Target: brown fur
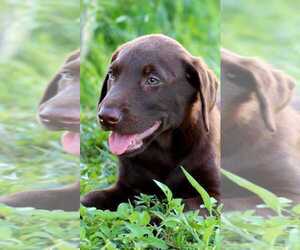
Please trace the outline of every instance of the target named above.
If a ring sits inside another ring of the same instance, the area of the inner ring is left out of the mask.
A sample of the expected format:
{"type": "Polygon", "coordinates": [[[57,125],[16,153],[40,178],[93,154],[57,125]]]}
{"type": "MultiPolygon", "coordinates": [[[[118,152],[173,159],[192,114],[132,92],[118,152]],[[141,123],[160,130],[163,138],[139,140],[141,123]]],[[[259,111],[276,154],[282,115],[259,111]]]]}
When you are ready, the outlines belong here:
{"type": "MultiPolygon", "coordinates": [[[[300,202],[300,190],[299,186],[300,180],[300,114],[289,103],[291,99],[295,85],[293,79],[281,71],[275,69],[270,65],[258,59],[243,57],[227,50],[222,50],[222,110],[222,132],[222,167],[263,187],[276,194],[300,202]]],[[[249,193],[224,179],[222,186],[222,193],[225,198],[225,209],[227,204],[227,208],[241,208],[240,200],[244,200],[243,204],[249,206],[257,204],[258,200],[249,193]],[[231,202],[233,198],[238,198],[236,203],[231,202]]]]}
{"type": "Polygon", "coordinates": [[[115,124],[108,124],[100,118],[103,129],[116,131],[121,134],[129,134],[140,133],[150,126],[157,120],[162,121],[162,125],[145,143],[142,149],[137,152],[119,156],[119,178],[114,187],[106,190],[94,191],[86,195],[82,200],[83,205],[104,209],[116,209],[119,203],[130,200],[140,193],[155,194],[162,198],[162,192],[152,180],[157,180],[164,183],[170,187],[175,197],[184,199],[187,209],[197,209],[202,202],[199,195],[186,180],[180,168],[182,166],[214,197],[218,200],[220,195],[219,184],[218,154],[219,148],[219,111],[215,104],[218,81],[212,72],[201,59],[194,57],[173,39],[160,35],[150,35],[138,38],[121,46],[112,56],[111,65],[112,72],[107,75],[104,81],[100,97],[98,110],[110,109],[115,114],[121,114],[122,119],[115,124]],[[154,70],[163,80],[161,85],[152,87],[143,85],[143,79],[147,79],[149,72],[154,70]]]}
{"type": "Polygon", "coordinates": [[[292,98],[291,104],[294,109],[298,111],[300,111],[300,94],[297,95],[292,98]]]}

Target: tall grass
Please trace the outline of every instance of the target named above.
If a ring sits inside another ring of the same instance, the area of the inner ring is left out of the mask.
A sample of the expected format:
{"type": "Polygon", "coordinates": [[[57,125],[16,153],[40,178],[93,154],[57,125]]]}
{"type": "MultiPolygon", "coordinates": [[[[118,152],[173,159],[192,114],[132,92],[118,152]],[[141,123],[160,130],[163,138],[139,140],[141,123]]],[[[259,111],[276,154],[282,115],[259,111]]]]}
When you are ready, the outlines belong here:
{"type": "MultiPolygon", "coordinates": [[[[27,190],[59,187],[72,182],[78,178],[79,166],[79,158],[64,153],[61,148],[60,141],[61,132],[49,132],[39,124],[36,118],[36,114],[39,101],[48,82],[63,62],[66,55],[79,46],[80,41],[79,14],[80,9],[79,1],[58,1],[28,0],[24,1],[2,0],[0,4],[0,131],[0,195],[27,190]]],[[[78,213],[68,213],[60,211],[53,212],[30,209],[15,209],[0,205],[0,249],[77,249],[79,242],[79,224],[78,213]]]]}

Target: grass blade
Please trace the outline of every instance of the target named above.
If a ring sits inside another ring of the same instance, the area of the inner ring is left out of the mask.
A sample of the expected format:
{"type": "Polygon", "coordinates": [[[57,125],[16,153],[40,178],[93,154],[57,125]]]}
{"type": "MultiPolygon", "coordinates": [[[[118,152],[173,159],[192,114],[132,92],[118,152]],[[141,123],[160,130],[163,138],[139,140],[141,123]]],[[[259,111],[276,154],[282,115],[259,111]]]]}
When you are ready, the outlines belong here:
{"type": "Polygon", "coordinates": [[[182,167],[181,168],[184,174],[190,183],[197,191],[200,195],[203,201],[205,207],[208,211],[210,215],[212,215],[213,205],[213,204],[209,195],[206,191],[191,175],[182,167]]]}
{"type": "Polygon", "coordinates": [[[280,215],[281,215],[282,206],[281,205],[280,199],[273,193],[249,181],[229,172],[223,169],[221,169],[222,174],[224,175],[239,186],[246,189],[255,194],[260,198],[261,198],[266,205],[280,215]]]}

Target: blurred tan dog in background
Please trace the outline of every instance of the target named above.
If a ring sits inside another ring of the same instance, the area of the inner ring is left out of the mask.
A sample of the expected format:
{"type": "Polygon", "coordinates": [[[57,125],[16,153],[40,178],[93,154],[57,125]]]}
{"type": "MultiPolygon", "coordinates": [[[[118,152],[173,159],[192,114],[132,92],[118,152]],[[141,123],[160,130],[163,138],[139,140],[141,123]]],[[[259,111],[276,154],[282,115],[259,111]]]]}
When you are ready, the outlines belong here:
{"type": "MultiPolygon", "coordinates": [[[[222,148],[221,167],[251,181],[282,197],[284,197],[300,203],[300,108],[296,111],[297,104],[296,100],[292,106],[290,102],[294,92],[295,86],[294,80],[283,72],[258,59],[243,57],[223,48],[222,52],[221,109],[221,124],[222,148]]],[[[224,178],[221,188],[226,209],[241,209],[254,208],[254,205],[261,203],[257,197],[224,178]],[[232,202],[234,198],[236,202],[232,202]]]]}

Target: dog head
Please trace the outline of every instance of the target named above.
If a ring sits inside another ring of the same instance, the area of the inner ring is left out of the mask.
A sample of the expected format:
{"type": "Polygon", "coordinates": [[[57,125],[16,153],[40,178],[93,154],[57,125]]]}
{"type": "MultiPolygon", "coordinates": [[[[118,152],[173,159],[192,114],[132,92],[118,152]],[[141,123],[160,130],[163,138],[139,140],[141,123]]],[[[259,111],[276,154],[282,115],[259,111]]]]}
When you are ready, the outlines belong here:
{"type": "Polygon", "coordinates": [[[80,52],[75,50],[67,59],[49,83],[40,102],[38,113],[39,119],[45,127],[51,130],[68,130],[78,132],[80,125],[80,52]]]}
{"type": "Polygon", "coordinates": [[[276,124],[274,118],[275,114],[283,109],[289,102],[292,96],[295,85],[294,81],[291,77],[267,64],[258,59],[245,57],[240,56],[226,49],[222,49],[221,71],[222,93],[222,109],[230,108],[234,105],[236,106],[247,101],[254,96],[258,102],[261,116],[267,128],[272,132],[276,130],[276,124]]]}
{"type": "Polygon", "coordinates": [[[165,131],[179,128],[185,120],[188,114],[193,113],[191,109],[197,110],[197,121],[201,120],[204,130],[209,131],[209,113],[215,104],[218,81],[202,60],[194,57],[177,42],[171,38],[161,35],[147,35],[136,39],[123,45],[113,54],[108,72],[102,85],[102,89],[98,105],[98,119],[103,129],[112,131],[109,141],[111,151],[118,155],[128,155],[142,151],[156,138],[165,131]]]}

